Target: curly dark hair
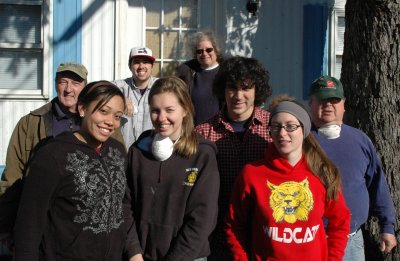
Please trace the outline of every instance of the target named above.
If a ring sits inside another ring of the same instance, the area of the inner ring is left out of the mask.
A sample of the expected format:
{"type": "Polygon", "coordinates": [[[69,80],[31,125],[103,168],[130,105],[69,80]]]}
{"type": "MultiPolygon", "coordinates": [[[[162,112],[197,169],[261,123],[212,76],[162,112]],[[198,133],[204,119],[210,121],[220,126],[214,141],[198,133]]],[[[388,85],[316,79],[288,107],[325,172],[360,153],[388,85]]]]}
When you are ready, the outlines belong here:
{"type": "Polygon", "coordinates": [[[219,100],[224,101],[225,99],[225,89],[229,87],[235,87],[237,84],[244,83],[255,86],[255,97],[254,106],[261,106],[272,93],[271,87],[269,84],[269,73],[258,60],[251,58],[236,56],[224,60],[221,64],[218,72],[215,77],[213,85],[213,92],[219,100]]]}

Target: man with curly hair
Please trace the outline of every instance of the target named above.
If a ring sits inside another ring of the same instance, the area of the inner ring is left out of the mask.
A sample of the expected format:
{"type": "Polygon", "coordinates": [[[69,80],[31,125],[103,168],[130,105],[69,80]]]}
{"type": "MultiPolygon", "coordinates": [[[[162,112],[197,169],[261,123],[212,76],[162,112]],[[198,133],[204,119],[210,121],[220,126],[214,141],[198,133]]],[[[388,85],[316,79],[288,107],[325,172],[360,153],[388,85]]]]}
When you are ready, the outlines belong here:
{"type": "Polygon", "coordinates": [[[271,141],[268,130],[268,125],[269,113],[261,108],[267,97],[271,96],[271,88],[269,84],[269,73],[264,68],[259,61],[253,58],[239,57],[232,57],[223,61],[213,83],[213,93],[220,100],[225,101],[224,105],[218,114],[196,127],[197,132],[216,143],[218,150],[217,158],[220,175],[220,186],[218,223],[211,237],[211,255],[207,260],[230,260],[228,255],[229,251],[226,245],[226,237],[224,231],[224,219],[226,215],[234,180],[246,163],[263,158],[267,143],[271,141]]]}

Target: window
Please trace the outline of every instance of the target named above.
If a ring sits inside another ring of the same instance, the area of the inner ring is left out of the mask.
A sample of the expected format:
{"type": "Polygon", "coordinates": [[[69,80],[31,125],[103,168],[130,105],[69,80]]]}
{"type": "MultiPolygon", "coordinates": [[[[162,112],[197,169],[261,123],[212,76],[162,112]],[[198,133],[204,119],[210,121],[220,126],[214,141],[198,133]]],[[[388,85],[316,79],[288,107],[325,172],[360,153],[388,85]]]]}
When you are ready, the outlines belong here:
{"type": "MultiPolygon", "coordinates": [[[[48,27],[48,22],[43,15],[45,8],[45,1],[33,0],[12,0],[4,1],[0,0],[0,98],[43,98],[47,96],[49,88],[42,87],[48,82],[43,78],[44,56],[48,47],[44,43],[43,39],[48,39],[45,28],[48,27]]],[[[51,72],[46,72],[46,74],[51,74],[51,72]]]]}
{"type": "Polygon", "coordinates": [[[339,79],[341,75],[342,61],[343,52],[344,44],[345,19],[345,13],[344,9],[340,8],[335,8],[332,13],[330,27],[330,53],[329,58],[330,56],[329,69],[329,74],[339,79]]]}
{"type": "Polygon", "coordinates": [[[192,58],[192,54],[188,50],[188,40],[198,29],[199,22],[198,5],[198,0],[158,0],[156,1],[144,1],[146,10],[146,46],[150,48],[157,59],[153,68],[154,75],[160,76],[173,74],[177,65],[181,62],[192,58]]]}

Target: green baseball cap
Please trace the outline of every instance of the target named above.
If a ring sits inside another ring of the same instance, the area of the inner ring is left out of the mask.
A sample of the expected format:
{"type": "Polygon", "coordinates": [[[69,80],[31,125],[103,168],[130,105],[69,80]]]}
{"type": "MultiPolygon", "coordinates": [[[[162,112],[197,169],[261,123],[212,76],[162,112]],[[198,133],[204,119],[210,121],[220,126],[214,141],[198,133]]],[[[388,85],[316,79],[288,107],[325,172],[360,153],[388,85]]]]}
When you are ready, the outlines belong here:
{"type": "Polygon", "coordinates": [[[339,80],[334,77],[330,76],[320,76],[320,77],[313,81],[310,88],[310,96],[315,96],[319,99],[323,99],[336,98],[344,99],[344,93],[342,84],[339,80]]]}
{"type": "Polygon", "coordinates": [[[73,62],[66,62],[60,64],[57,69],[57,73],[68,71],[70,71],[76,74],[84,80],[87,80],[88,71],[87,70],[82,64],[73,62]]]}

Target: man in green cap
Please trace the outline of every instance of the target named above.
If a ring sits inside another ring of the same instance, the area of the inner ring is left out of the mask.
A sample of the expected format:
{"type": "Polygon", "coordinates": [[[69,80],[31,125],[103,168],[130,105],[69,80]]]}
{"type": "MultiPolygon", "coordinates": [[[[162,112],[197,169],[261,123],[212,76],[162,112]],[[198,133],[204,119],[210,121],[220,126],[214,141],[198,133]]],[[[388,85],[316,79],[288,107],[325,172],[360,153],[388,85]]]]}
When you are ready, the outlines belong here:
{"type": "Polygon", "coordinates": [[[57,96],[48,103],[24,116],[18,122],[13,132],[8,146],[6,158],[6,164],[0,184],[0,241],[6,241],[7,235],[11,234],[18,206],[22,181],[27,169],[28,163],[36,151],[50,139],[65,131],[74,131],[79,130],[79,116],[76,112],[76,106],[79,94],[87,82],[88,71],[82,64],[71,62],[60,63],[57,69],[55,81],[56,85],[57,96]]]}
{"type": "Polygon", "coordinates": [[[375,216],[379,219],[380,231],[380,250],[385,253],[390,252],[397,244],[395,233],[395,211],[381,163],[377,155],[373,144],[366,134],[360,130],[343,123],[345,97],[342,83],[336,78],[329,76],[321,76],[312,83],[310,89],[310,106],[313,125],[312,132],[317,140],[328,156],[338,168],[341,174],[343,191],[346,203],[351,212],[350,234],[348,236],[348,242],[345,252],[344,261],[356,261],[365,260],[363,236],[360,227],[366,222],[369,215],[375,216]]]}

